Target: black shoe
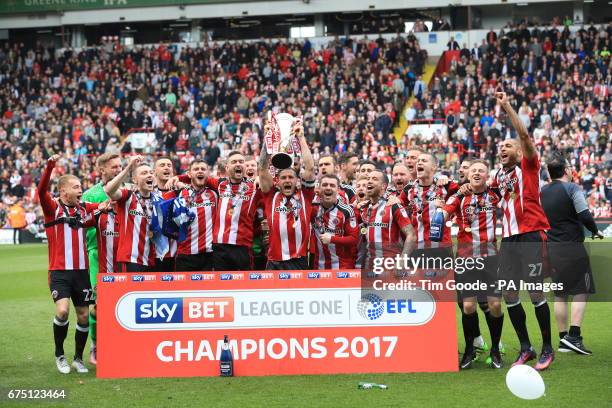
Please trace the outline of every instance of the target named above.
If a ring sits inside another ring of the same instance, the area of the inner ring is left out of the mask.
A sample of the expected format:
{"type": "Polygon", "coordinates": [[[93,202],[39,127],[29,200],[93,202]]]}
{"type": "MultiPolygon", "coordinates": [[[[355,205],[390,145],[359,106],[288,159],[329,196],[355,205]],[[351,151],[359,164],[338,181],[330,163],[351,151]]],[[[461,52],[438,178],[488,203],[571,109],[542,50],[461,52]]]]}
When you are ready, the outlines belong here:
{"type": "Polygon", "coordinates": [[[558,352],[565,353],[571,352],[572,350],[568,347],[561,341],[560,340],[558,348],[558,352]]]}
{"type": "Polygon", "coordinates": [[[503,366],[503,361],[499,350],[491,350],[489,360],[490,358],[490,366],[493,368],[497,369],[501,369],[503,366]]]}
{"type": "Polygon", "coordinates": [[[592,353],[591,351],[586,349],[582,341],[582,336],[573,336],[565,335],[563,339],[559,342],[566,347],[566,348],[575,352],[582,355],[591,355],[592,353]]]}
{"type": "Polygon", "coordinates": [[[463,355],[463,357],[460,363],[460,369],[462,370],[469,369],[471,368],[474,361],[478,358],[476,353],[473,349],[471,350],[466,350],[463,355]]]}

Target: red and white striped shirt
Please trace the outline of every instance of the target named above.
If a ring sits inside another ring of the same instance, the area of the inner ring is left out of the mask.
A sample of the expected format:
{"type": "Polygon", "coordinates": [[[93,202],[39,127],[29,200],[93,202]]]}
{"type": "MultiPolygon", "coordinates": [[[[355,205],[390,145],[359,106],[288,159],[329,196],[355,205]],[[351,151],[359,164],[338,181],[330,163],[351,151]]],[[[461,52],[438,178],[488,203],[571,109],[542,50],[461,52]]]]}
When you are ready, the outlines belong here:
{"type": "Polygon", "coordinates": [[[38,186],[38,194],[43,211],[45,224],[54,223],[45,228],[48,241],[48,251],[49,257],[48,270],[88,270],[88,260],[85,233],[85,229],[94,226],[93,211],[97,209],[99,204],[95,203],[82,203],[73,207],[66,206],[58,199],[52,198],[48,190],[51,174],[55,166],[55,162],[48,162],[38,186]],[[66,218],[71,216],[76,222],[73,227],[64,222],[55,223],[66,218]]]}
{"type": "Polygon", "coordinates": [[[483,193],[462,195],[458,194],[453,195],[447,202],[443,209],[449,214],[449,219],[456,214],[456,222],[459,228],[457,237],[458,243],[458,256],[467,257],[474,257],[491,256],[497,254],[496,237],[496,230],[495,232],[497,218],[496,213],[499,197],[493,189],[488,188],[483,193]]]}
{"type": "Polygon", "coordinates": [[[535,154],[531,161],[524,157],[518,165],[508,171],[502,169],[496,173],[491,187],[497,189],[501,197],[500,205],[502,213],[503,238],[533,231],[542,231],[550,229],[547,218],[541,206],[540,197],[540,182],[539,178],[540,164],[539,157],[535,154]]]}
{"type": "Polygon", "coordinates": [[[97,240],[99,273],[113,273],[118,272],[116,261],[117,257],[117,252],[119,240],[119,222],[114,212],[103,213],[99,211],[96,215],[96,236],[97,240]]]}
{"type": "Polygon", "coordinates": [[[428,186],[422,186],[420,181],[416,181],[412,186],[404,189],[400,196],[402,203],[410,210],[411,214],[412,224],[417,235],[417,248],[434,248],[448,246],[452,245],[450,227],[445,226],[444,229],[442,242],[430,242],[430,223],[434,216],[436,211],[436,207],[434,201],[438,198],[445,201],[458,190],[458,184],[454,182],[450,182],[445,186],[438,186],[435,182],[428,186]]]}
{"type": "Polygon", "coordinates": [[[141,196],[139,193],[126,189],[120,189],[121,196],[117,201],[117,217],[119,221],[120,228],[119,233],[119,245],[117,255],[117,262],[132,263],[148,266],[155,266],[155,260],[156,252],[154,242],[150,233],[150,224],[152,216],[152,203],[151,196],[146,198],[141,196]]]}
{"type": "Polygon", "coordinates": [[[218,196],[216,192],[211,189],[206,187],[200,190],[196,190],[191,186],[174,193],[175,198],[178,195],[184,199],[187,205],[195,216],[187,231],[187,237],[183,242],[179,243],[178,250],[178,255],[192,255],[212,252],[213,234],[214,224],[218,201],[218,196]]]}
{"type": "Polygon", "coordinates": [[[213,242],[216,244],[228,244],[251,247],[253,239],[253,225],[256,208],[256,193],[257,191],[253,182],[245,180],[239,183],[232,183],[229,179],[223,178],[208,178],[206,185],[218,193],[218,202],[213,231],[213,242]]]}
{"type": "Polygon", "coordinates": [[[358,239],[358,232],[357,221],[353,208],[339,200],[336,204],[327,209],[320,204],[312,212],[313,239],[314,253],[314,265],[315,269],[351,269],[355,268],[356,246],[358,239]],[[323,244],[320,239],[320,235],[327,233],[332,235],[330,244],[323,244]]]}
{"type": "Polygon", "coordinates": [[[411,223],[409,215],[401,205],[395,204],[391,206],[387,206],[387,200],[382,198],[375,204],[369,203],[361,212],[360,216],[362,224],[360,232],[364,235],[367,241],[367,245],[369,252],[374,248],[376,257],[382,257],[389,252],[394,252],[399,249],[403,241],[401,230],[411,223]]]}
{"type": "Polygon", "coordinates": [[[269,226],[269,238],[268,261],[284,261],[303,257],[307,255],[310,232],[310,224],[314,194],[314,183],[309,183],[302,181],[302,188],[289,198],[274,188],[267,193],[259,192],[258,197],[261,197],[258,204],[263,206],[265,215],[269,226]]]}

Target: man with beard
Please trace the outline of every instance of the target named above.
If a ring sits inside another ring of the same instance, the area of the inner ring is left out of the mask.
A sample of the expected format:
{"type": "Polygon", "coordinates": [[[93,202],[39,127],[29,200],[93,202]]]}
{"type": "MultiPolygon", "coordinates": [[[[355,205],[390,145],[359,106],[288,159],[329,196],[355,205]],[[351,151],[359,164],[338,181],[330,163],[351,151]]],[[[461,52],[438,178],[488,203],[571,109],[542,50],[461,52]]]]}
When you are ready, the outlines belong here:
{"type": "Polygon", "coordinates": [[[516,288],[505,288],[504,295],[510,319],[517,334],[521,347],[520,352],[514,364],[524,364],[536,358],[537,354],[531,345],[527,329],[525,312],[520,301],[518,287],[523,282],[533,285],[535,289],[530,291],[530,298],[535,307],[535,313],[543,340],[542,352],[534,368],[539,371],[548,368],[554,359],[554,353],[551,342],[551,325],[550,310],[543,292],[536,287],[543,282],[546,247],[546,230],[551,229],[540,202],[540,161],[534,144],[524,124],[512,107],[505,93],[499,91],[496,96],[498,102],[507,114],[520,139],[506,139],[501,143],[500,156],[503,168],[496,173],[491,187],[499,189],[501,200],[503,235],[500,250],[500,278],[514,283],[516,288]]]}
{"type": "Polygon", "coordinates": [[[377,258],[388,257],[393,257],[400,252],[405,256],[409,256],[414,248],[416,236],[410,223],[410,219],[404,208],[399,204],[387,205],[387,200],[385,193],[388,184],[386,176],[381,170],[376,169],[369,173],[366,186],[367,203],[361,211],[360,217],[361,221],[361,233],[365,239],[368,255],[367,264],[372,266],[373,260],[372,256],[377,258]]]}
{"type": "Polygon", "coordinates": [[[217,193],[206,186],[209,173],[208,164],[202,160],[195,160],[191,165],[188,173],[191,181],[190,185],[184,187],[179,190],[172,191],[164,194],[164,198],[182,197],[188,207],[196,217],[187,229],[187,238],[179,244],[176,265],[176,271],[209,271],[213,269],[213,231],[218,199],[217,193]]]}
{"type": "MultiPolygon", "coordinates": [[[[226,158],[224,168],[225,177],[207,177],[206,186],[218,193],[218,203],[215,217],[213,233],[213,267],[215,271],[226,271],[249,270],[253,268],[252,256],[253,228],[257,201],[255,183],[246,178],[245,157],[240,151],[230,151],[226,158]]],[[[169,182],[170,186],[176,185],[177,182],[190,183],[191,179],[187,173],[177,177],[173,177],[169,182]]]]}
{"type": "Polygon", "coordinates": [[[358,164],[359,162],[357,154],[350,152],[344,152],[340,157],[338,161],[340,168],[340,187],[345,193],[350,203],[355,195],[355,189],[352,183],[355,181],[358,164]]]}
{"type": "Polygon", "coordinates": [[[300,143],[304,168],[301,175],[301,189],[297,189],[298,175],[293,168],[278,170],[276,183],[270,174],[267,151],[263,149],[261,154],[259,167],[260,191],[260,204],[263,208],[269,231],[269,242],[267,270],[301,270],[309,268],[307,257],[312,207],[314,196],[314,161],[305,138],[302,123],[296,123],[293,128],[293,133],[300,143]]]}
{"type": "Polygon", "coordinates": [[[472,290],[457,291],[462,313],[462,321],[466,347],[459,369],[471,368],[473,362],[477,357],[475,341],[480,335],[476,304],[479,298],[484,298],[488,313],[487,322],[491,335],[492,344],[490,356],[491,366],[498,369],[503,367],[500,348],[500,341],[503,323],[503,315],[501,309],[501,292],[498,288],[497,270],[498,266],[496,229],[498,196],[495,190],[487,187],[488,167],[487,162],[474,159],[465,174],[471,189],[464,194],[458,193],[450,197],[443,209],[445,221],[456,215],[456,222],[459,227],[457,256],[465,259],[482,260],[483,268],[475,266],[462,272],[456,271],[455,278],[458,283],[474,284],[485,281],[488,291],[472,290]]]}
{"type": "MultiPolygon", "coordinates": [[[[174,169],[172,161],[167,158],[158,158],[154,164],[155,182],[155,192],[162,196],[166,193],[171,192],[172,188],[168,188],[168,182],[174,175],[174,169]]],[[[175,264],[176,260],[178,245],[177,241],[174,239],[168,238],[169,249],[161,261],[157,261],[155,269],[156,271],[163,272],[174,271],[176,266],[175,264]]]]}
{"type": "MultiPolygon", "coordinates": [[[[91,228],[87,230],[87,247],[89,263],[89,272],[91,285],[94,291],[94,302],[96,299],[97,275],[101,268],[101,273],[109,273],[118,272],[114,269],[116,262],[116,252],[117,248],[113,245],[115,236],[119,233],[118,226],[115,222],[115,212],[99,214],[98,223],[103,228],[91,228]],[[98,232],[103,230],[108,234],[112,234],[109,246],[105,245],[108,240],[100,240],[103,246],[99,252],[98,244],[99,236],[98,232]]],[[[104,191],[104,186],[118,174],[121,170],[121,157],[117,154],[111,153],[107,153],[98,157],[96,161],[96,167],[100,175],[101,181],[86,191],[83,195],[83,200],[88,202],[97,203],[105,202],[109,198],[104,191]]],[[[90,306],[89,325],[91,342],[90,355],[89,359],[90,363],[95,365],[97,363],[96,354],[97,325],[96,316],[96,304],[90,306]]]]}
{"type": "Polygon", "coordinates": [[[357,222],[353,208],[341,201],[338,196],[340,180],[334,175],[324,175],[319,180],[319,204],[313,212],[312,223],[314,235],[314,259],[313,268],[318,269],[353,269],[355,265],[356,246],[358,238],[357,222]]]}
{"type": "Polygon", "coordinates": [[[410,177],[408,169],[406,165],[402,163],[395,163],[392,169],[392,183],[388,186],[387,192],[396,196],[399,197],[402,192],[409,181],[410,177]]]}
{"type": "Polygon", "coordinates": [[[116,201],[120,235],[117,253],[117,260],[121,272],[151,272],[156,270],[156,250],[150,227],[152,216],[152,195],[156,194],[154,171],[148,164],[144,163],[142,156],[132,156],[130,160],[128,166],[109,182],[105,185],[104,190],[111,200],[116,201]],[[132,177],[133,189],[121,188],[125,180],[131,173],[132,177]]]}

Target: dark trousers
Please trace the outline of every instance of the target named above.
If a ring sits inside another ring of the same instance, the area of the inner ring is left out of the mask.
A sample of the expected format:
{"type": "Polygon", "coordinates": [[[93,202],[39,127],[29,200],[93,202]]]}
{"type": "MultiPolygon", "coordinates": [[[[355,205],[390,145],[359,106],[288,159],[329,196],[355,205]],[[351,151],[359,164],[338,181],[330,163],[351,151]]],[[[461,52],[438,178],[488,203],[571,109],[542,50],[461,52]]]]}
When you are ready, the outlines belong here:
{"type": "Polygon", "coordinates": [[[203,253],[190,255],[178,255],[176,259],[176,271],[213,271],[213,259],[212,252],[207,253],[203,253]]]}
{"type": "Polygon", "coordinates": [[[153,267],[134,263],[126,262],[123,262],[119,263],[119,270],[120,272],[129,273],[134,273],[153,272],[153,267]]]}
{"type": "Polygon", "coordinates": [[[245,271],[252,270],[253,266],[252,251],[250,247],[226,244],[213,244],[213,266],[215,271],[245,271]]]}
{"type": "Polygon", "coordinates": [[[308,269],[308,261],[307,257],[300,257],[302,258],[297,258],[284,261],[273,261],[269,260],[266,266],[266,270],[304,270],[308,269]]]}

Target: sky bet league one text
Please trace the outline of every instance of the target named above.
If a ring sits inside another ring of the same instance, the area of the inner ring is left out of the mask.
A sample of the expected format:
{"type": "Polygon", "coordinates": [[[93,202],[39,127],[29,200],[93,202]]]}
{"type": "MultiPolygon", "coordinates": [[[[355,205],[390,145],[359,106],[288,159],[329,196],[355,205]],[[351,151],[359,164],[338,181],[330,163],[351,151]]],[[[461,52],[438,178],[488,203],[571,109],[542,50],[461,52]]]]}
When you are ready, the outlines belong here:
{"type": "Polygon", "coordinates": [[[436,372],[457,371],[455,303],[438,301],[443,292],[431,292],[420,290],[387,293],[362,290],[361,271],[323,271],[203,273],[167,273],[132,275],[101,275],[98,284],[98,309],[100,314],[110,318],[100,320],[98,340],[99,353],[97,375],[103,378],[217,376],[226,335],[233,357],[233,375],[240,376],[397,372],[436,372]],[[438,352],[426,356],[419,350],[434,347],[438,352]]]}

